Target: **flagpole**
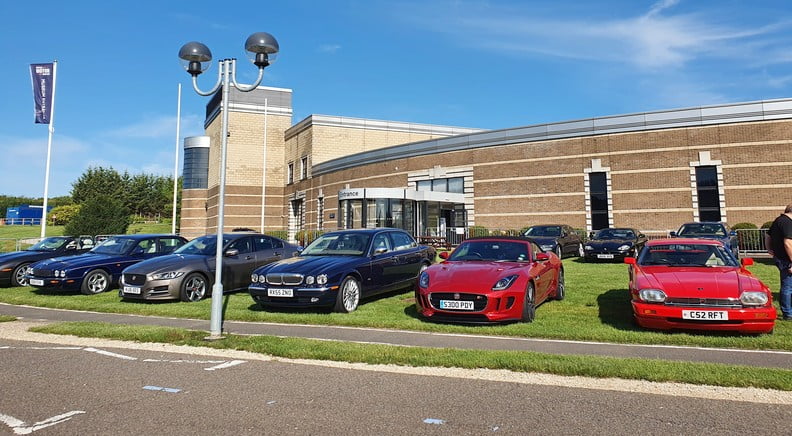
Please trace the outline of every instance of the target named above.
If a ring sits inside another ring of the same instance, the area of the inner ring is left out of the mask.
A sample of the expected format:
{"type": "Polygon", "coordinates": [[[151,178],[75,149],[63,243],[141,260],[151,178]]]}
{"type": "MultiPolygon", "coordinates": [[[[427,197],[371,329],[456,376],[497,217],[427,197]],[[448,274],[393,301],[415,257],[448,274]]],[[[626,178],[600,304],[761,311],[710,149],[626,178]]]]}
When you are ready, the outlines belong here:
{"type": "Polygon", "coordinates": [[[176,234],[177,200],[178,167],[179,156],[180,124],[181,91],[181,83],[178,84],[177,111],[175,155],[173,191],[172,224],[172,233],[176,234]]]}
{"type": "Polygon", "coordinates": [[[40,237],[44,238],[46,234],[46,224],[48,201],[48,191],[50,167],[52,141],[54,130],[55,106],[55,96],[57,77],[57,60],[53,60],[53,74],[52,99],[50,109],[50,117],[48,125],[48,139],[47,154],[45,174],[45,179],[44,194],[40,237]]]}

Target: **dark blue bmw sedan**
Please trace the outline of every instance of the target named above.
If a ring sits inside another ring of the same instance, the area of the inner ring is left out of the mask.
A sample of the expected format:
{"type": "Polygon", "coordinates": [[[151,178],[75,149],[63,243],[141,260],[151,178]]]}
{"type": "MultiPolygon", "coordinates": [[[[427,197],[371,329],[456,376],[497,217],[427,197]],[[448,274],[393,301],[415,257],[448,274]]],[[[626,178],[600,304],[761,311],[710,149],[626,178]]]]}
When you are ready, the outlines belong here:
{"type": "Polygon", "coordinates": [[[170,253],[187,242],[185,238],[175,235],[140,234],[112,236],[86,253],[78,256],[57,257],[35,263],[29,267],[26,276],[29,285],[38,288],[65,290],[78,289],[85,294],[97,294],[108,290],[117,284],[123,269],[144,260],[170,253]]]}
{"type": "Polygon", "coordinates": [[[353,312],[358,306],[361,299],[381,293],[415,287],[419,273],[429,266],[434,259],[435,249],[425,246],[419,246],[409,234],[400,229],[379,228],[338,231],[324,234],[307,246],[298,257],[281,260],[254,270],[248,290],[255,302],[264,307],[301,307],[318,306],[333,307],[336,312],[353,312]]]}

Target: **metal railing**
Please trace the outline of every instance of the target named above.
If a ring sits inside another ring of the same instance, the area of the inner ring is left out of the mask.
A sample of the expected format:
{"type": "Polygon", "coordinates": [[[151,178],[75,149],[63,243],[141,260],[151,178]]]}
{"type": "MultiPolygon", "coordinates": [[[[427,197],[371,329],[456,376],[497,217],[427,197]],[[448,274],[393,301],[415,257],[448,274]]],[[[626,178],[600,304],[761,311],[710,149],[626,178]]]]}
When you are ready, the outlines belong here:
{"type": "Polygon", "coordinates": [[[41,225],[41,218],[0,218],[0,226],[5,225],[41,225]]]}

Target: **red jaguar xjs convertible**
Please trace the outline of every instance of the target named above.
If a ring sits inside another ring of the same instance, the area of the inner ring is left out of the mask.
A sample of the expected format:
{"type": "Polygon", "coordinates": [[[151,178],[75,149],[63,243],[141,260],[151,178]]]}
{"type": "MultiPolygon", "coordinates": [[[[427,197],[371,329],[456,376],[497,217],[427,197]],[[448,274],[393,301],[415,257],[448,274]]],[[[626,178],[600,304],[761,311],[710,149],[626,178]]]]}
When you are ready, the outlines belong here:
{"type": "Polygon", "coordinates": [[[745,258],[739,263],[728,249],[716,240],[678,239],[649,240],[638,258],[625,258],[625,263],[629,264],[629,285],[635,319],[640,326],[652,329],[709,330],[732,331],[744,333],[769,333],[773,330],[776,311],[772,304],[772,296],[769,288],[744,267],[753,264],[753,259],[745,258]]]}

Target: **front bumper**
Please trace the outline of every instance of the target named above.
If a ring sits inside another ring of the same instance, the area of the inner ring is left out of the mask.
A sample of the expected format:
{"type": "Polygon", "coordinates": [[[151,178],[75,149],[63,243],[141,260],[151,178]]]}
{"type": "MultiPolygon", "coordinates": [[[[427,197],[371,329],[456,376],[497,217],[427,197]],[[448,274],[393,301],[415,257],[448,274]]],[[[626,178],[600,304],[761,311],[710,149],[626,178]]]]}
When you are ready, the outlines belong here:
{"type": "Polygon", "coordinates": [[[26,276],[29,286],[41,289],[66,290],[80,289],[82,282],[82,278],[68,278],[70,277],[61,278],[38,276],[28,274],[26,276]]]}
{"type": "Polygon", "coordinates": [[[149,300],[172,300],[180,298],[179,294],[183,277],[169,280],[147,280],[140,285],[126,284],[122,276],[119,285],[119,297],[126,299],[149,300]]]}
{"type": "Polygon", "coordinates": [[[339,286],[310,287],[264,286],[258,284],[249,286],[248,291],[255,302],[263,306],[280,307],[293,307],[297,308],[306,307],[323,307],[332,306],[336,303],[339,286]],[[290,290],[293,296],[272,296],[268,289],[290,290]]]}
{"type": "Polygon", "coordinates": [[[608,251],[607,252],[603,251],[590,250],[585,252],[584,256],[586,261],[619,261],[623,262],[624,258],[630,257],[631,253],[630,251],[623,252],[617,251],[616,252],[608,251]]]}
{"type": "Polygon", "coordinates": [[[731,331],[745,333],[770,333],[773,329],[776,312],[774,307],[746,308],[692,307],[667,306],[660,304],[649,304],[636,301],[632,301],[634,316],[638,325],[645,328],[663,330],[697,330],[720,331],[731,331]],[[695,320],[683,319],[682,310],[709,311],[725,311],[728,315],[728,320],[695,320]]]}
{"type": "Polygon", "coordinates": [[[419,314],[427,320],[442,322],[470,324],[486,324],[519,321],[522,317],[524,292],[508,290],[504,291],[483,293],[469,292],[435,292],[425,289],[419,289],[416,293],[416,304],[419,314]],[[465,302],[473,302],[473,310],[459,309],[443,309],[439,308],[441,300],[445,300],[465,302]]]}

